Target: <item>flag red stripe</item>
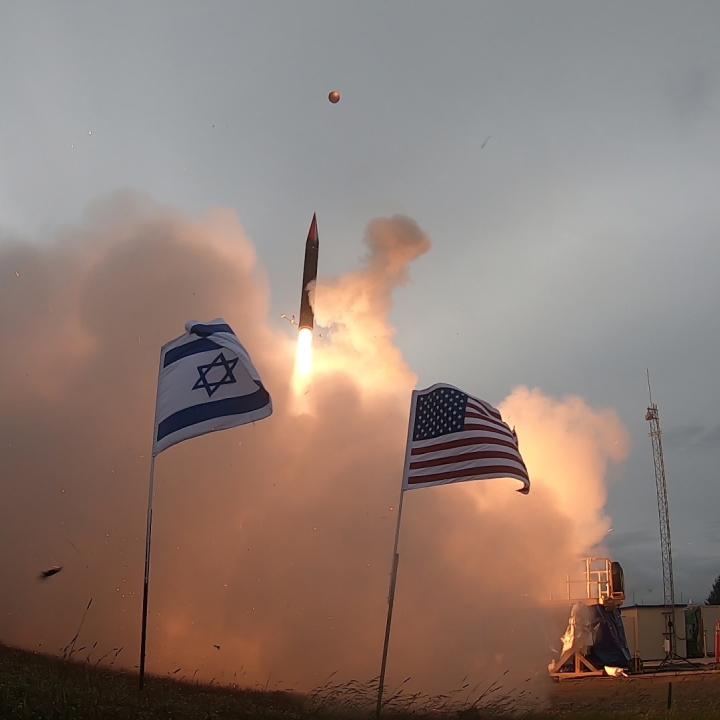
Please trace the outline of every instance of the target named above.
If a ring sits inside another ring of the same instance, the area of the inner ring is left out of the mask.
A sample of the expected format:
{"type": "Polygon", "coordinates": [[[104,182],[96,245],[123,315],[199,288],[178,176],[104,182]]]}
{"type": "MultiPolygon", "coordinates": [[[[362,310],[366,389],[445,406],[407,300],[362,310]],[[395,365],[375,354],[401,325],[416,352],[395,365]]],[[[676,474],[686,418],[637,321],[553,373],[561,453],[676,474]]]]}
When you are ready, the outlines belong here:
{"type": "Polygon", "coordinates": [[[503,432],[512,436],[512,434],[508,427],[505,423],[496,421],[486,415],[482,415],[477,413],[466,412],[465,417],[468,418],[477,419],[490,424],[494,427],[496,427],[503,432]]]}
{"type": "Polygon", "coordinates": [[[473,408],[478,410],[481,412],[485,412],[489,414],[498,420],[502,420],[501,414],[493,407],[489,404],[474,398],[468,398],[467,405],[468,408],[473,408]]]}
{"type": "Polygon", "coordinates": [[[478,434],[471,438],[464,438],[442,442],[432,445],[421,447],[413,447],[411,450],[411,455],[419,455],[453,448],[476,445],[484,443],[505,446],[517,450],[517,446],[515,442],[502,440],[478,434]]]}
{"type": "Polygon", "coordinates": [[[459,454],[451,456],[412,462],[410,465],[410,470],[447,465],[479,459],[505,459],[517,462],[525,467],[518,453],[511,453],[495,450],[489,451],[479,451],[459,454]]]}
{"type": "Polygon", "coordinates": [[[516,468],[499,465],[500,466],[488,466],[449,471],[428,475],[409,475],[407,481],[409,485],[427,483],[467,477],[482,479],[484,476],[501,474],[510,478],[520,476],[524,479],[529,481],[527,474],[516,468]]]}
{"type": "Polygon", "coordinates": [[[511,438],[514,442],[515,438],[509,430],[500,428],[476,421],[474,422],[466,422],[463,430],[468,431],[474,430],[479,431],[483,430],[489,432],[493,432],[511,438]]]}

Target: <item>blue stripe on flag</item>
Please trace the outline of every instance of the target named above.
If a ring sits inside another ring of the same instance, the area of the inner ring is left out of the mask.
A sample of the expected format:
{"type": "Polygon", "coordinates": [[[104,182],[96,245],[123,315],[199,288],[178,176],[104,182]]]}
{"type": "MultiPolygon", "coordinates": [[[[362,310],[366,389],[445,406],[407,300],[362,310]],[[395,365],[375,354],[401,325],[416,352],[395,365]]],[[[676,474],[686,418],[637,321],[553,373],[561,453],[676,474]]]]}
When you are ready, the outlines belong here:
{"type": "Polygon", "coordinates": [[[218,349],[222,346],[207,338],[201,338],[201,339],[193,341],[172,349],[167,352],[164,359],[163,367],[167,367],[177,361],[194,354],[214,349],[218,349]]]}
{"type": "Polygon", "coordinates": [[[176,412],[163,420],[158,426],[156,441],[159,441],[172,433],[189,426],[208,420],[233,415],[240,415],[260,409],[270,403],[270,395],[261,385],[257,391],[249,395],[224,399],[205,403],[187,408],[176,412]]]}
{"type": "Polygon", "coordinates": [[[190,331],[191,333],[202,337],[206,337],[214,333],[222,332],[234,335],[232,328],[227,324],[201,324],[199,323],[191,326],[190,331]]]}

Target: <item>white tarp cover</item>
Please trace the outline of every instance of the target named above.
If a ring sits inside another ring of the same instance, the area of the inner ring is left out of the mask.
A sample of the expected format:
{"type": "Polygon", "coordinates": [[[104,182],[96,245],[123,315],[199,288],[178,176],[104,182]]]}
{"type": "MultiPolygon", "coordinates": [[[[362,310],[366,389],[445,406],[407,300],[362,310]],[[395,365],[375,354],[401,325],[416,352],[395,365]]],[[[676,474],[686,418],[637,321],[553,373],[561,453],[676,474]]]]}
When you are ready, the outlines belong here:
{"type": "Polygon", "coordinates": [[[572,607],[568,626],[565,632],[561,638],[562,644],[562,654],[569,650],[578,651],[584,655],[593,644],[593,640],[591,624],[591,616],[589,608],[583,603],[577,602],[572,607]]]}

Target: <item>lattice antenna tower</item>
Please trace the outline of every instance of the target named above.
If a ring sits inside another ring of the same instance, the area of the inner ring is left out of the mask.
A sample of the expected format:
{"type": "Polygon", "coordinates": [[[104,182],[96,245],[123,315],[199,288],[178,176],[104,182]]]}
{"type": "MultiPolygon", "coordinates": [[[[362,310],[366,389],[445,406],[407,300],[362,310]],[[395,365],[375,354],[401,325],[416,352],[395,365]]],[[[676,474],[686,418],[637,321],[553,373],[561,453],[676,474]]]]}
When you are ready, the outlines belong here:
{"type": "Polygon", "coordinates": [[[647,371],[647,377],[650,402],[645,418],[650,426],[649,435],[651,439],[655,474],[660,532],[665,618],[666,657],[674,657],[676,653],[676,635],[674,619],[674,586],[669,511],[666,480],[659,413],[658,407],[652,400],[649,371],[647,371]]]}

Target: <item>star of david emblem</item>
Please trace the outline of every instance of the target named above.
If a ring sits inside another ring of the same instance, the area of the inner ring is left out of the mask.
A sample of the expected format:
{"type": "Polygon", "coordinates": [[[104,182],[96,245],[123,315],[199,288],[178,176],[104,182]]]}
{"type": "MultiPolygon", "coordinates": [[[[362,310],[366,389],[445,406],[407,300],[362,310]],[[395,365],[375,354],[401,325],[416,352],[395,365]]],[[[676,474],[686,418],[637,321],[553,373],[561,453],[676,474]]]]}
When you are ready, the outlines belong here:
{"type": "Polygon", "coordinates": [[[238,362],[238,358],[226,359],[221,351],[216,358],[210,363],[196,367],[200,377],[195,383],[192,389],[205,389],[209,398],[217,391],[220,386],[237,382],[232,372],[238,362]],[[224,371],[222,375],[216,368],[224,371]]]}

